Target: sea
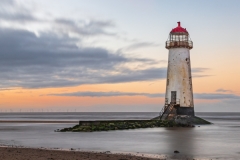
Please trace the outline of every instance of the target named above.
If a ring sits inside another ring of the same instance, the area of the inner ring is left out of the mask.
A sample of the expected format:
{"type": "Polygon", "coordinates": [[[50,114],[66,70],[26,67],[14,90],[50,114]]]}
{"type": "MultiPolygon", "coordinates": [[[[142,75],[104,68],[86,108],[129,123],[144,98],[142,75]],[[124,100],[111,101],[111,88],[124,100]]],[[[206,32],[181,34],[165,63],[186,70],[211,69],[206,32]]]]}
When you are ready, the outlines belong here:
{"type": "Polygon", "coordinates": [[[78,121],[87,120],[131,120],[150,119],[157,116],[160,113],[154,112],[24,112],[17,113],[13,112],[0,112],[0,145],[32,147],[37,148],[43,147],[45,148],[76,149],[90,151],[108,151],[120,153],[127,152],[154,154],[162,154],[170,156],[175,156],[174,151],[179,151],[178,155],[187,156],[191,158],[212,159],[240,159],[240,113],[223,112],[197,112],[196,115],[213,123],[210,125],[198,125],[188,128],[184,127],[172,128],[152,128],[136,129],[113,131],[89,132],[55,132],[55,130],[76,125],[78,121]],[[32,121],[39,121],[36,123],[29,123],[32,121]],[[14,121],[10,123],[7,121],[14,121]]]}

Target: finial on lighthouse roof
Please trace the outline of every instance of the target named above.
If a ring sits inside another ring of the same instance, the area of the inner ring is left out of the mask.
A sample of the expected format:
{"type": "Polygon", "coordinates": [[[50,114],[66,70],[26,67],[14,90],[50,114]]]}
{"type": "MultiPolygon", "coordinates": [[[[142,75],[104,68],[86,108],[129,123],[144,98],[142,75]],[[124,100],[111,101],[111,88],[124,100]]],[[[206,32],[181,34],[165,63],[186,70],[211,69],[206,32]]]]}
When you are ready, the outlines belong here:
{"type": "Polygon", "coordinates": [[[181,22],[179,21],[180,22],[176,22],[178,23],[178,27],[181,27],[181,22]]]}
{"type": "Polygon", "coordinates": [[[180,32],[188,33],[186,29],[187,28],[182,28],[181,26],[181,22],[180,21],[176,23],[178,23],[178,26],[176,28],[172,29],[171,33],[180,32]]]}

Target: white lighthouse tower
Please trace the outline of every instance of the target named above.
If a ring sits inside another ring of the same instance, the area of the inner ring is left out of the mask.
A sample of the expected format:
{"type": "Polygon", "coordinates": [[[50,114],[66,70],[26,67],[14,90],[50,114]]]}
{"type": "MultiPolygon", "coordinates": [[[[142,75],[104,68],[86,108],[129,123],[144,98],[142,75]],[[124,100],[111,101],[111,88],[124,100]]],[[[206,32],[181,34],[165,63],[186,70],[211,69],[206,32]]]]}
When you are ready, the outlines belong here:
{"type": "Polygon", "coordinates": [[[163,119],[165,119],[171,115],[173,116],[178,115],[189,115],[194,116],[194,105],[193,98],[192,79],[191,72],[190,55],[190,51],[193,47],[193,44],[187,31],[186,28],[182,28],[180,22],[178,22],[178,26],[170,31],[168,40],[166,42],[166,47],[169,51],[168,58],[168,66],[167,73],[165,101],[165,105],[161,114],[163,119]]]}

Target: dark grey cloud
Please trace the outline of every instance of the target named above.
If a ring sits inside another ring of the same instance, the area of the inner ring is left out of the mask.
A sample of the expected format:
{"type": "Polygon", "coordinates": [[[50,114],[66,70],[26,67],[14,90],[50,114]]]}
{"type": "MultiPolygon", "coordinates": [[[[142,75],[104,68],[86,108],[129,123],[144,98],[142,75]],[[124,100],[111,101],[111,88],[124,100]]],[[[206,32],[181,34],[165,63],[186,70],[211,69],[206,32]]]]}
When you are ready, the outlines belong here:
{"type": "Polygon", "coordinates": [[[202,72],[204,72],[210,69],[208,68],[201,68],[197,67],[199,68],[194,68],[190,69],[193,70],[191,71],[197,73],[202,72]]]}
{"type": "Polygon", "coordinates": [[[192,73],[192,76],[195,78],[199,78],[213,76],[211,75],[201,74],[209,70],[209,68],[193,68],[191,69],[192,73]]]}
{"type": "Polygon", "coordinates": [[[158,97],[164,97],[165,94],[158,93],[154,94],[148,93],[143,93],[127,92],[71,92],[73,93],[68,93],[52,94],[48,94],[48,96],[65,96],[82,97],[107,97],[124,96],[144,96],[153,98],[158,97]]]}
{"type": "MultiPolygon", "coordinates": [[[[110,92],[83,92],[79,91],[81,92],[62,93],[47,94],[49,95],[47,96],[65,96],[82,97],[105,97],[122,96],[144,96],[153,98],[164,97],[165,97],[165,94],[163,93],[145,93],[127,92],[118,92],[114,91],[110,92]]],[[[197,99],[210,99],[214,100],[219,99],[240,99],[240,96],[233,94],[226,94],[208,93],[194,93],[194,98],[197,99]]]]}
{"type": "Polygon", "coordinates": [[[106,77],[102,77],[100,81],[102,82],[100,83],[118,83],[129,82],[146,81],[160,79],[165,79],[166,77],[166,68],[148,68],[150,69],[138,70],[123,70],[125,71],[118,75],[114,75],[106,77]]]}
{"type": "Polygon", "coordinates": [[[143,48],[150,47],[160,46],[158,44],[150,42],[138,42],[133,44],[132,44],[124,48],[124,50],[131,50],[143,48]]]}
{"type": "Polygon", "coordinates": [[[80,36],[90,36],[103,35],[107,35],[112,36],[117,34],[113,33],[112,33],[108,31],[108,28],[116,27],[113,21],[100,21],[92,20],[88,22],[84,21],[75,21],[70,19],[66,19],[60,18],[59,19],[55,19],[53,22],[54,26],[58,31],[58,32],[69,33],[73,33],[80,36]]]}
{"type": "Polygon", "coordinates": [[[232,90],[228,90],[220,88],[215,91],[217,92],[234,92],[232,90]]]}
{"type": "Polygon", "coordinates": [[[76,40],[72,38],[66,37],[58,37],[53,34],[42,34],[39,38],[33,33],[28,31],[20,30],[4,29],[0,29],[0,46],[1,50],[0,57],[1,55],[0,63],[1,69],[7,68],[10,66],[28,66],[26,67],[35,66],[49,66],[55,67],[66,66],[70,64],[73,66],[86,66],[96,68],[96,66],[107,67],[105,68],[111,67],[116,64],[127,61],[127,60],[124,56],[109,53],[107,50],[100,48],[78,48],[75,44],[76,40]],[[109,59],[109,63],[105,62],[109,59]]]}
{"type": "Polygon", "coordinates": [[[34,21],[36,20],[34,16],[28,14],[28,12],[11,13],[5,12],[0,11],[0,18],[3,20],[9,21],[13,21],[17,22],[15,21],[24,22],[34,21]]]}
{"type": "Polygon", "coordinates": [[[34,33],[24,30],[0,29],[0,70],[1,74],[0,77],[1,83],[0,87],[18,87],[31,88],[56,87],[71,86],[85,84],[108,83],[116,83],[151,80],[165,77],[166,68],[153,68],[142,70],[137,69],[133,70],[121,67],[121,65],[128,63],[157,63],[154,60],[141,58],[131,58],[118,54],[111,53],[107,50],[102,48],[78,48],[75,44],[77,40],[68,36],[62,37],[49,33],[43,33],[38,38],[34,33]]]}
{"type": "MultiPolygon", "coordinates": [[[[199,78],[213,76],[211,75],[204,75],[196,74],[191,75],[195,78],[199,78]]],[[[194,72],[193,71],[193,73],[194,73],[194,72]]]]}
{"type": "Polygon", "coordinates": [[[216,99],[220,99],[218,100],[223,99],[240,99],[240,96],[239,95],[231,94],[226,94],[210,93],[195,93],[194,96],[195,99],[209,99],[209,100],[213,99],[211,100],[216,99]]]}
{"type": "Polygon", "coordinates": [[[2,20],[10,22],[19,22],[21,23],[26,22],[30,22],[38,20],[34,16],[30,10],[23,6],[22,6],[15,2],[17,1],[9,0],[1,0],[0,3],[0,20],[2,20]]]}

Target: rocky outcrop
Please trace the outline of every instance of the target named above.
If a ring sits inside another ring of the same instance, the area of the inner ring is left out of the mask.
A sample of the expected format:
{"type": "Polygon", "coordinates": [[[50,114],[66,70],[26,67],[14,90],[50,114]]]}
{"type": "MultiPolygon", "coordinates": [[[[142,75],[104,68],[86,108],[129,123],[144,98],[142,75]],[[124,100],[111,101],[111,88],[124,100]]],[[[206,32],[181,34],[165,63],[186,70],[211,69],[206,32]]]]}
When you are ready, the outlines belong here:
{"type": "Polygon", "coordinates": [[[63,132],[88,132],[101,131],[120,130],[133,129],[144,128],[165,127],[194,127],[194,125],[205,124],[211,124],[211,123],[198,117],[194,116],[187,116],[179,115],[170,120],[161,120],[157,117],[151,120],[119,120],[99,121],[79,121],[79,124],[74,126],[75,127],[65,128],[60,130],[56,130],[56,131],[63,132]]]}
{"type": "Polygon", "coordinates": [[[119,130],[133,129],[144,128],[165,127],[192,127],[192,125],[187,124],[183,124],[177,123],[173,120],[124,120],[120,121],[82,121],[77,125],[73,127],[61,129],[56,131],[65,132],[89,132],[100,131],[119,130]]]}

